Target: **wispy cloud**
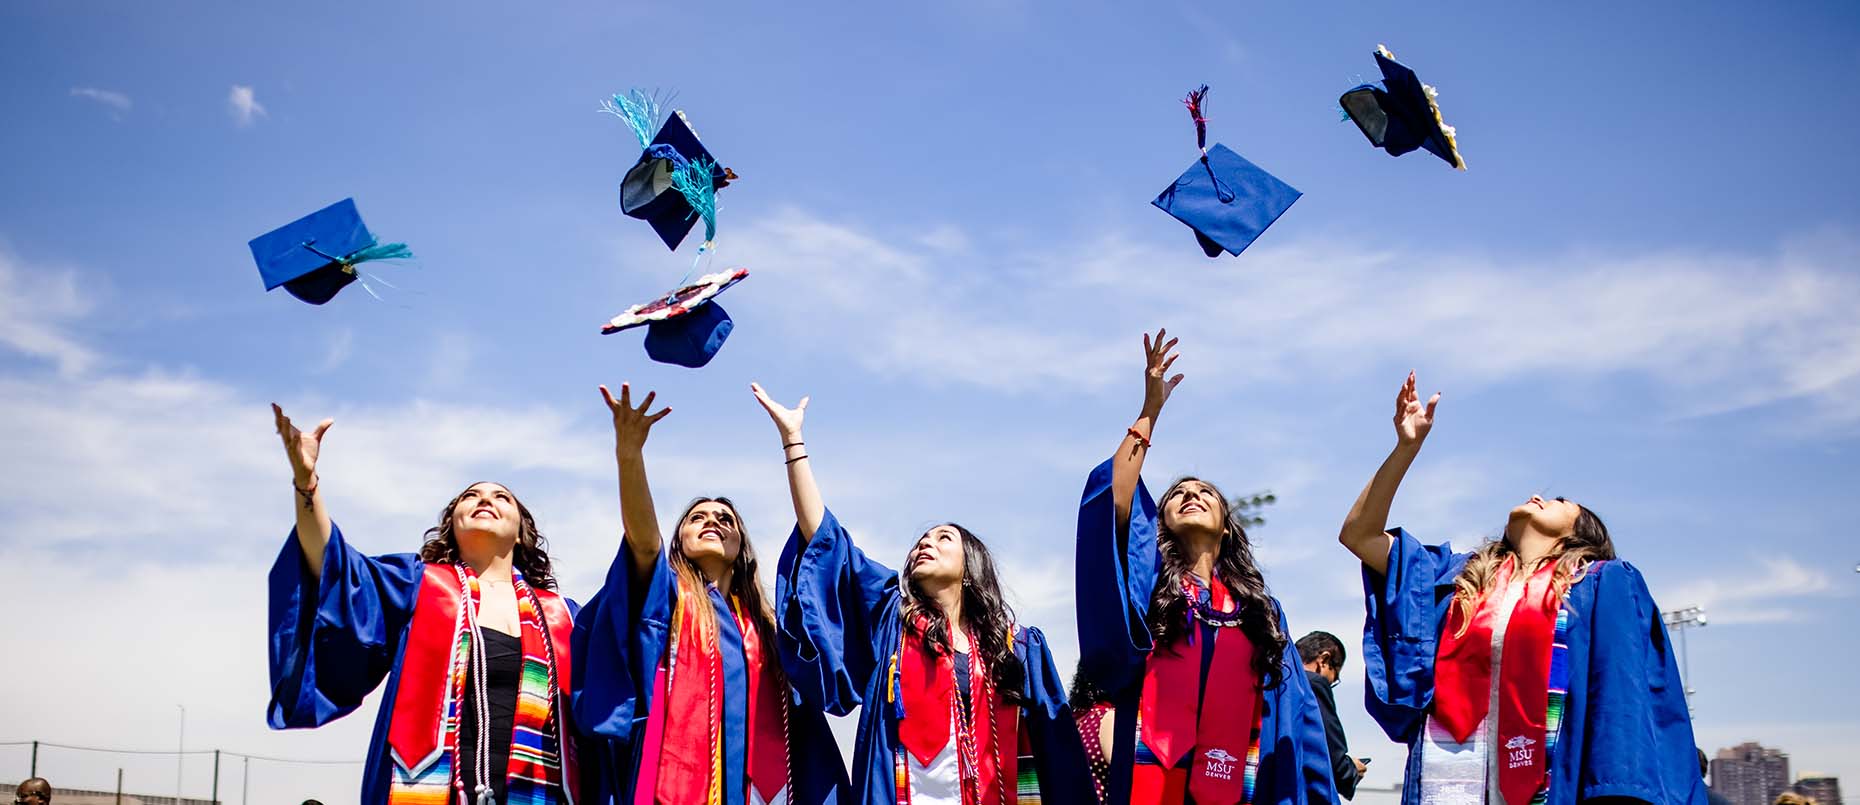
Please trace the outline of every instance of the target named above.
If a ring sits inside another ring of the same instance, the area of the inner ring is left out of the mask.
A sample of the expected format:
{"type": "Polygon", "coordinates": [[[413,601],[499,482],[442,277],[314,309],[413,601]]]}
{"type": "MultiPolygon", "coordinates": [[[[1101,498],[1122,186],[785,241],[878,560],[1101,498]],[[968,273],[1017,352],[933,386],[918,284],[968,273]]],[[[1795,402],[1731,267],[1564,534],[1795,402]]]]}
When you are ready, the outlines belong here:
{"type": "Polygon", "coordinates": [[[1805,620],[1813,614],[1812,604],[1814,599],[1840,595],[1841,591],[1828,570],[1806,565],[1790,556],[1753,557],[1753,562],[1738,566],[1733,574],[1722,578],[1697,580],[1677,587],[1661,599],[1669,606],[1703,606],[1711,623],[1727,625],[1788,622],[1805,620]]]}
{"type": "Polygon", "coordinates": [[[82,373],[97,362],[98,354],[69,334],[65,325],[89,312],[92,303],[79,291],[75,276],[69,272],[29,266],[0,246],[0,348],[32,358],[51,361],[62,375],[73,376],[82,373]]]}
{"type": "Polygon", "coordinates": [[[249,86],[235,84],[231,87],[228,97],[228,105],[229,111],[236,123],[241,127],[250,126],[259,118],[268,116],[266,108],[256,100],[254,89],[249,86]]]}
{"type": "Polygon", "coordinates": [[[119,119],[132,108],[132,100],[125,94],[119,92],[90,87],[75,87],[70,90],[71,96],[90,100],[109,108],[113,117],[119,119]]]}

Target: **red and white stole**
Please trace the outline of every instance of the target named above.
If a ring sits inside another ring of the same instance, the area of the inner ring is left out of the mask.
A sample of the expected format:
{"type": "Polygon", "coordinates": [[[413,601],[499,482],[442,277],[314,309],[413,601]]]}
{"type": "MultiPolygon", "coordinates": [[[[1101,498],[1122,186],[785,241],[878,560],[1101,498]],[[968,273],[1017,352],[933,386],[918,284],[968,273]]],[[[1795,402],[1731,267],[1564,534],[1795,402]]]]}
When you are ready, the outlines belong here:
{"type": "MultiPolygon", "coordinates": [[[[993,683],[991,665],[983,658],[979,643],[971,635],[969,657],[971,688],[969,709],[963,711],[951,653],[929,651],[921,638],[928,619],[919,616],[909,628],[903,628],[891,681],[903,712],[898,726],[901,751],[920,766],[928,765],[950,745],[952,738],[956,740],[963,805],[1008,804],[1017,801],[1019,706],[1008,702],[993,683]]],[[[909,771],[900,767],[894,781],[899,803],[909,804],[909,771]]]]}
{"type": "MultiPolygon", "coordinates": [[[[638,805],[705,805],[723,800],[723,659],[715,626],[706,622],[697,606],[714,607],[707,589],[681,589],[673,615],[675,631],[658,675],[634,802],[638,805]]],[[[731,597],[731,615],[742,637],[747,684],[747,785],[765,802],[772,802],[790,783],[787,737],[786,688],[770,645],[765,647],[750,615],[731,597]]]]}
{"type": "MultiPolygon", "coordinates": [[[[1524,591],[1505,625],[1498,692],[1497,736],[1490,752],[1504,752],[1499,767],[1499,787],[1507,803],[1528,804],[1547,778],[1548,764],[1543,745],[1547,732],[1548,684],[1559,601],[1552,588],[1555,563],[1547,563],[1526,579],[1524,591]]],[[[1511,583],[1517,560],[1515,556],[1503,562],[1493,582],[1481,594],[1469,623],[1459,605],[1451,605],[1436,657],[1433,719],[1459,742],[1466,743],[1484,724],[1491,708],[1493,635],[1505,589],[1511,583]]]]}
{"type": "MultiPolygon", "coordinates": [[[[462,609],[468,595],[473,606],[480,598],[475,574],[463,565],[427,564],[408,631],[388,732],[388,748],[396,769],[390,781],[389,801],[420,803],[449,800],[456,789],[469,793],[470,783],[458,789],[458,730],[462,711],[470,630],[462,609]]],[[[556,592],[531,588],[518,573],[512,572],[517,598],[524,671],[513,729],[538,735],[540,747],[513,739],[505,771],[513,804],[552,789],[564,792],[571,803],[577,799],[577,765],[564,703],[570,689],[572,618],[564,600],[556,592]],[[542,609],[538,613],[529,601],[532,592],[542,609]]]]}
{"type": "MultiPolygon", "coordinates": [[[[1200,628],[1191,615],[1186,635],[1167,649],[1153,650],[1147,663],[1139,705],[1139,738],[1160,763],[1160,768],[1138,768],[1133,775],[1133,797],[1138,803],[1168,801],[1181,784],[1171,779],[1181,758],[1194,752],[1185,787],[1197,805],[1236,805],[1246,798],[1244,770],[1262,708],[1261,682],[1252,666],[1254,647],[1237,625],[1217,627],[1205,698],[1202,694],[1200,628]]],[[[1211,607],[1223,616],[1238,613],[1231,594],[1218,577],[1211,580],[1209,594],[1211,607]]],[[[1186,605],[1197,606],[1192,593],[1186,605]]],[[[1181,802],[1178,794],[1171,805],[1181,802]]]]}

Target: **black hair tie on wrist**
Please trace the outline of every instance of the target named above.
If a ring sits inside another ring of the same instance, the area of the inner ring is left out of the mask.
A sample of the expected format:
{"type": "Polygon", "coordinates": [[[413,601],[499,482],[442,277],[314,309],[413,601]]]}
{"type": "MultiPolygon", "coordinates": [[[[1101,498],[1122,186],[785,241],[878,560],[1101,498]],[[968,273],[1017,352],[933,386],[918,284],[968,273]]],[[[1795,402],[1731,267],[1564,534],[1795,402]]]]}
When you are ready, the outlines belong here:
{"type": "Polygon", "coordinates": [[[791,465],[796,462],[807,458],[809,457],[805,454],[785,460],[787,461],[783,462],[787,465],[791,465]]]}

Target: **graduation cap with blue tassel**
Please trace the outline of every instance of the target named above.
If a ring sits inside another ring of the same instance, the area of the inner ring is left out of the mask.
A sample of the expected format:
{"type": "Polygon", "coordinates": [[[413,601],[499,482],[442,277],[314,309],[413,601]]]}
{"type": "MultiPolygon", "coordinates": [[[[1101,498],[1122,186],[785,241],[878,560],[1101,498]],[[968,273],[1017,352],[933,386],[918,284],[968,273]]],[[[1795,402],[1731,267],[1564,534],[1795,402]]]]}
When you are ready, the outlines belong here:
{"type": "Polygon", "coordinates": [[[733,321],[714,298],[748,276],[748,269],[738,268],[705,274],[690,282],[691,276],[715,254],[716,191],[736,176],[719,166],[692,134],[680,111],[667,118],[657,137],[647,138],[657,118],[657,100],[637,90],[625,95],[615,95],[603,109],[624,119],[635,132],[646,150],[622,183],[622,210],[629,215],[647,220],[665,243],[674,250],[700,219],[704,224],[704,239],[688,272],[672,291],[646,303],[633,305],[603,325],[600,332],[607,335],[643,325],[648,327],[644,345],[648,356],[656,361],[693,368],[704,366],[715,356],[733,329],[733,321]]]}
{"type": "Polygon", "coordinates": [[[1414,71],[1396,61],[1394,55],[1384,45],[1379,45],[1374,55],[1385,80],[1378,83],[1360,83],[1340,96],[1340,104],[1345,116],[1354,122],[1375,147],[1383,149],[1392,156],[1398,156],[1424,148],[1459,170],[1465,170],[1465,163],[1458,150],[1455,129],[1442,121],[1435,88],[1420,81],[1414,71]]]}
{"type": "Polygon", "coordinates": [[[268,292],[282,285],[290,294],[309,304],[322,305],[351,283],[361,280],[364,290],[379,300],[380,296],[369,284],[369,279],[391,288],[395,286],[377,276],[358,269],[359,264],[375,261],[411,258],[412,253],[405,243],[381,243],[364,225],[352,198],[345,198],[318,211],[251,240],[249,246],[268,292]]]}

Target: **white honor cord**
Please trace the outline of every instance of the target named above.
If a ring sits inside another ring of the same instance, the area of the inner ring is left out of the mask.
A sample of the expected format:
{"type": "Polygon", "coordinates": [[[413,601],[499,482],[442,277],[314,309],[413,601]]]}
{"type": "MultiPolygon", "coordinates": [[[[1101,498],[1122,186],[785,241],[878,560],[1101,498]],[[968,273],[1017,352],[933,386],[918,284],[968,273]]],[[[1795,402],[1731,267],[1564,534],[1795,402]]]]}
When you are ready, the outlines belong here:
{"type": "MultiPolygon", "coordinates": [[[[463,570],[455,566],[455,571],[459,574],[469,632],[471,675],[473,686],[476,720],[474,756],[475,798],[476,805],[496,805],[493,792],[489,784],[488,769],[490,761],[489,736],[490,730],[486,670],[486,653],[477,617],[478,604],[470,594],[470,584],[463,570]]],[[[461,805],[472,805],[469,801],[461,805]]],[[[464,791],[460,798],[464,801],[464,791]]]]}

